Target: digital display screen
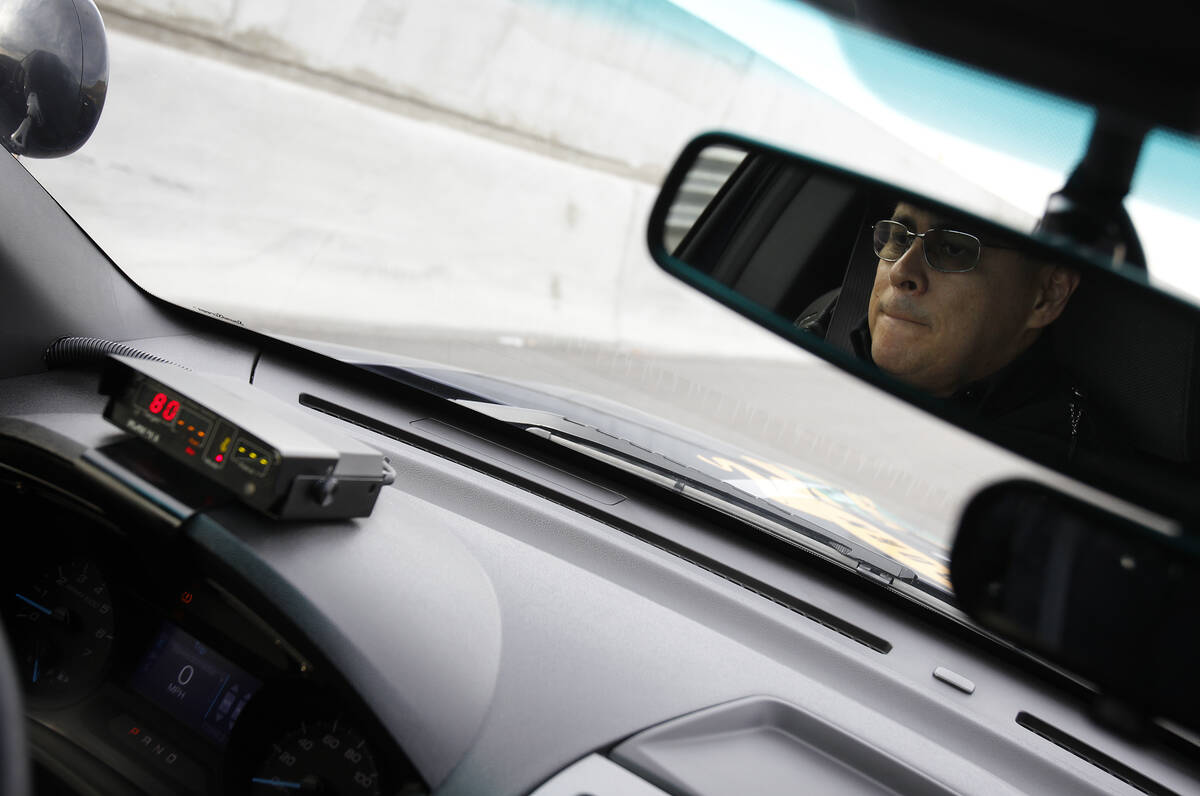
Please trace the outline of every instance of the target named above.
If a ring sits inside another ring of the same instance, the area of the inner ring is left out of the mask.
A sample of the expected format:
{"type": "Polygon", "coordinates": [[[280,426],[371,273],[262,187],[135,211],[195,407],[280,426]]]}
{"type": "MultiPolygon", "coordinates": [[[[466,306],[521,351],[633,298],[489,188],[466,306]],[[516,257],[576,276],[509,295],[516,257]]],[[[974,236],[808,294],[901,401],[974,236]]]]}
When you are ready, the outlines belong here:
{"type": "Polygon", "coordinates": [[[153,428],[165,430],[168,434],[162,441],[189,457],[204,461],[211,468],[219,470],[232,460],[242,471],[259,478],[267,475],[277,457],[273,450],[235,428],[171,390],[151,380],[145,380],[137,390],[133,400],[134,406],[150,418],[153,428]]]}
{"type": "Polygon", "coordinates": [[[178,719],[218,744],[224,744],[243,709],[263,683],[209,647],[171,623],[167,621],[136,669],[131,684],[135,690],[178,719]]]}
{"type": "Polygon", "coordinates": [[[144,382],[135,399],[135,405],[148,414],[158,427],[170,432],[170,438],[178,440],[174,444],[180,447],[190,456],[200,456],[210,441],[214,419],[211,415],[157,384],[144,382]]]}

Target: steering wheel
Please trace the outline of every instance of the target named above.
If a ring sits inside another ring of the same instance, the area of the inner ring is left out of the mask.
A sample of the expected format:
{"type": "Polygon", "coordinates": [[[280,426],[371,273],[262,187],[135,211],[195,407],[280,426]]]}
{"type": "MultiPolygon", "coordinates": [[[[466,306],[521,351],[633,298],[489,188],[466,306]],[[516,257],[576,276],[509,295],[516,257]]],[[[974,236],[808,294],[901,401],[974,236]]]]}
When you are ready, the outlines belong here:
{"type": "Polygon", "coordinates": [[[1,623],[0,626],[0,796],[27,796],[30,792],[30,770],[23,711],[23,698],[16,667],[1,623]]]}

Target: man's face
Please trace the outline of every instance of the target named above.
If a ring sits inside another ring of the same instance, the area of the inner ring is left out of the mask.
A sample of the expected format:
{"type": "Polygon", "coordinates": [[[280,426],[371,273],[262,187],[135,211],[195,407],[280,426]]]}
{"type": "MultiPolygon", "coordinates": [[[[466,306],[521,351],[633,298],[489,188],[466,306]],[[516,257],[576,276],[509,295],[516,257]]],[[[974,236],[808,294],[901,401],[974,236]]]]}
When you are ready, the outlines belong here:
{"type": "MultiPolygon", "coordinates": [[[[1011,361],[1036,338],[1041,327],[1052,321],[1037,311],[1043,286],[1039,267],[1028,263],[1019,251],[984,246],[975,270],[958,273],[935,272],[924,260],[924,240],[917,239],[897,262],[879,261],[867,317],[872,339],[871,357],[882,370],[918,388],[939,396],[948,396],[969,383],[988,376],[1011,361]]],[[[943,225],[938,217],[916,206],[900,203],[891,217],[918,234],[943,225]]]]}

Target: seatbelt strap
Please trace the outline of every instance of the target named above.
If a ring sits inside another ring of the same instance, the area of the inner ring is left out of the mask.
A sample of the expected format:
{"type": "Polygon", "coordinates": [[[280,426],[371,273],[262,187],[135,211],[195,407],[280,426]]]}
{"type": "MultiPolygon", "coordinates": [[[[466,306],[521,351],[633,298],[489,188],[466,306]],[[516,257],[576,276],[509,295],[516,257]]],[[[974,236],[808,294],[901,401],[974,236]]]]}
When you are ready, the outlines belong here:
{"type": "Polygon", "coordinates": [[[878,258],[874,253],[872,243],[872,231],[865,221],[859,226],[862,230],[856,242],[847,267],[838,301],[831,318],[826,340],[840,350],[851,355],[856,355],[851,338],[852,332],[859,327],[866,317],[868,305],[878,266],[878,258]]]}

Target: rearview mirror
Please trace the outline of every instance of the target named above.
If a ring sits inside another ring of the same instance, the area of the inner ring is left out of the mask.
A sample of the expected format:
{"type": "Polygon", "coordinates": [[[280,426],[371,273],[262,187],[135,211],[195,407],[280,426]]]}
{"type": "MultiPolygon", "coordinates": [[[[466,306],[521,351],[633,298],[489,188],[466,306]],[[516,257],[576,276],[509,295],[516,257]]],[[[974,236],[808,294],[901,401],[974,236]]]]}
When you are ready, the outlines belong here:
{"type": "Polygon", "coordinates": [[[71,154],[84,144],[96,127],[105,99],[108,79],[107,39],[100,16],[92,0],[21,0],[9,4],[0,18],[0,142],[11,153],[32,157],[49,158],[71,154]]]}
{"type": "Polygon", "coordinates": [[[1118,272],[1051,240],[1029,236],[921,195],[735,136],[714,132],[690,142],[669,174],[652,213],[648,234],[653,257],[669,273],[805,349],[918,406],[1034,460],[1170,516],[1200,517],[1198,405],[1200,398],[1200,315],[1189,304],[1149,287],[1142,271],[1118,272]]]}
{"type": "Polygon", "coordinates": [[[951,557],[951,574],[958,605],[982,626],[1089,680],[1108,700],[1108,717],[1166,718],[1200,731],[1200,690],[1193,675],[1200,665],[1200,636],[1194,630],[1195,617],[1200,614],[1200,563],[1193,543],[1171,537],[1033,483],[1016,481],[995,485],[977,495],[964,512],[951,557]]]}

